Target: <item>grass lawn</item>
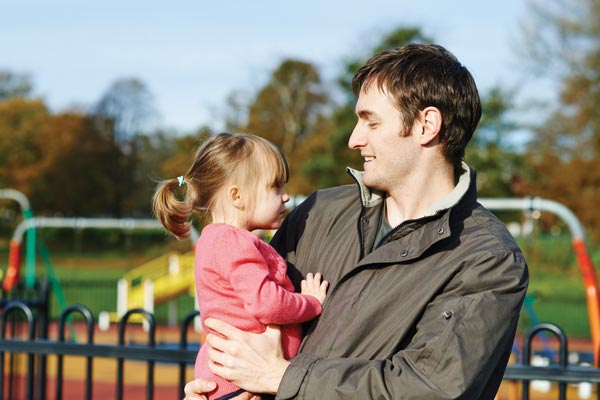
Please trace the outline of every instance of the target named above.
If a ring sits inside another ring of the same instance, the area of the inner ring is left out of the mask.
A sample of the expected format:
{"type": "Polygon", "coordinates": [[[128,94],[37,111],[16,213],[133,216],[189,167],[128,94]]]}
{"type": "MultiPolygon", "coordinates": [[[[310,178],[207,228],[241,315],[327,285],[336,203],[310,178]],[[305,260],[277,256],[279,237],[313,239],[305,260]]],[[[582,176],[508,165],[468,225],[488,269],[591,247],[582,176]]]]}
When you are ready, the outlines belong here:
{"type": "MultiPolygon", "coordinates": [[[[574,254],[570,235],[553,236],[549,235],[534,235],[529,237],[518,240],[529,266],[530,280],[527,299],[532,307],[524,307],[521,316],[519,331],[524,332],[531,327],[531,321],[552,322],[560,326],[569,338],[590,338],[590,332],[589,321],[583,280],[574,254]]],[[[593,263],[596,268],[596,275],[600,278],[600,246],[592,243],[588,237],[588,250],[593,263]]]]}

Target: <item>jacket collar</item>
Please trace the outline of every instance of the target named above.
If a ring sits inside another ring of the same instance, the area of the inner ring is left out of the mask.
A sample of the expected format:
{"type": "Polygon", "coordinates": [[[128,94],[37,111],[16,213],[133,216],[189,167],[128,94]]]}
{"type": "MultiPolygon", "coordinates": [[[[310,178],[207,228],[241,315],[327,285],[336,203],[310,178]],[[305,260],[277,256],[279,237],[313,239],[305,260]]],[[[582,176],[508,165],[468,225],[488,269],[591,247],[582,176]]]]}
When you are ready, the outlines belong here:
{"type": "Polygon", "coordinates": [[[368,208],[373,207],[382,203],[385,198],[385,193],[380,191],[373,190],[364,185],[363,180],[364,171],[361,171],[348,167],[347,166],[346,170],[355,180],[357,182],[360,194],[362,206],[368,208]]]}
{"type": "Polygon", "coordinates": [[[381,207],[374,207],[383,203],[384,193],[370,190],[362,182],[362,173],[358,171],[348,171],[355,177],[360,191],[362,204],[366,213],[365,218],[361,218],[360,228],[364,239],[364,258],[359,262],[358,266],[373,264],[386,264],[392,262],[407,262],[420,256],[437,242],[449,238],[455,224],[471,213],[477,197],[475,171],[463,162],[463,171],[455,188],[439,202],[434,205],[429,214],[415,220],[407,221],[392,230],[389,235],[389,241],[397,244],[389,246],[384,244],[375,251],[366,250],[371,248],[377,226],[377,221],[380,217],[381,207]]]}
{"type": "MultiPolygon", "coordinates": [[[[475,171],[468,166],[465,162],[462,162],[463,172],[460,176],[457,184],[453,190],[446,196],[438,202],[433,205],[430,211],[426,216],[431,216],[455,206],[465,195],[468,191],[471,185],[471,181],[475,179],[475,171]]],[[[354,178],[358,185],[362,206],[366,208],[370,208],[381,204],[385,198],[385,193],[377,190],[373,190],[364,185],[363,178],[364,172],[347,167],[347,172],[354,178]]]]}

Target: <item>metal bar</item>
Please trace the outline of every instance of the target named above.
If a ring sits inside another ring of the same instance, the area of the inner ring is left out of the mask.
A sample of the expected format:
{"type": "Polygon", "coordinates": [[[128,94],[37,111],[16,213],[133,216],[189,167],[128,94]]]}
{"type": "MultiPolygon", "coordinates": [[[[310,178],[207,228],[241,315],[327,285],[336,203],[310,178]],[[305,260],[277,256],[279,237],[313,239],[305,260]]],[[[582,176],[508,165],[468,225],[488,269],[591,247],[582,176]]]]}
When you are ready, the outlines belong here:
{"type": "MultiPolygon", "coordinates": [[[[128,311],[121,319],[119,323],[119,328],[118,339],[119,345],[124,346],[125,334],[125,328],[130,317],[135,314],[141,314],[146,320],[149,332],[149,341],[147,346],[145,346],[146,351],[155,349],[155,330],[156,328],[154,316],[149,312],[140,308],[136,308],[128,311]]],[[[148,367],[147,386],[147,400],[153,400],[154,373],[154,359],[147,360],[148,367]]],[[[121,400],[123,395],[123,383],[124,361],[123,357],[118,359],[117,384],[117,400],[121,400]]]]}
{"type": "MultiPolygon", "coordinates": [[[[190,326],[194,319],[200,315],[199,311],[193,311],[186,316],[183,322],[181,327],[180,348],[182,350],[186,350],[188,345],[187,333],[190,326]]],[[[185,371],[186,369],[186,363],[183,361],[179,363],[179,394],[178,398],[184,398],[185,396],[184,389],[186,381],[185,371]]]]}
{"type": "Polygon", "coordinates": [[[543,380],[561,383],[569,383],[588,382],[596,384],[600,384],[600,369],[592,367],[587,367],[571,366],[567,367],[555,366],[534,366],[519,364],[509,364],[506,369],[504,376],[505,380],[525,381],[536,380],[543,380]]]}
{"type": "Polygon", "coordinates": [[[583,226],[572,211],[560,203],[550,200],[533,197],[516,199],[506,198],[482,198],[478,199],[480,203],[490,210],[512,210],[547,211],[553,213],[566,222],[570,230],[572,237],[572,243],[583,281],[588,311],[588,315],[593,348],[594,362],[596,366],[599,366],[600,360],[600,292],[595,270],[588,250],[585,241],[585,236],[583,226]]]}
{"type": "MultiPolygon", "coordinates": [[[[0,321],[0,329],[1,335],[0,337],[4,339],[6,336],[6,318],[17,311],[23,313],[27,321],[28,331],[28,342],[35,340],[35,322],[33,314],[30,308],[22,302],[16,301],[8,304],[3,310],[0,321]]],[[[34,367],[34,354],[28,352],[27,361],[26,392],[26,398],[28,399],[33,398],[34,390],[34,378],[35,374],[34,367]]],[[[9,387],[9,398],[11,395],[11,387],[9,387]]],[[[10,324],[14,327],[16,324],[10,324]]]]}
{"type": "MultiPolygon", "coordinates": [[[[87,326],[87,341],[88,345],[93,345],[94,323],[93,315],[89,309],[81,305],[72,305],[65,309],[61,314],[59,321],[59,326],[58,341],[61,343],[65,343],[65,326],[67,323],[67,318],[72,314],[76,312],[80,313],[83,317],[87,326]]],[[[57,357],[57,373],[56,396],[56,400],[61,400],[63,395],[62,387],[63,385],[63,359],[64,355],[60,354],[57,357]]],[[[85,398],[88,400],[92,399],[92,357],[88,356],[86,359],[86,371],[85,398]]]]}
{"type": "Polygon", "coordinates": [[[151,348],[151,353],[148,345],[119,345],[68,343],[62,343],[52,340],[47,340],[37,339],[32,341],[26,340],[0,339],[0,352],[19,352],[29,354],[62,355],[75,355],[92,357],[125,359],[135,361],[148,361],[170,363],[175,363],[186,362],[190,364],[194,364],[197,351],[193,350],[188,350],[168,348],[162,348],[158,346],[151,348]]]}

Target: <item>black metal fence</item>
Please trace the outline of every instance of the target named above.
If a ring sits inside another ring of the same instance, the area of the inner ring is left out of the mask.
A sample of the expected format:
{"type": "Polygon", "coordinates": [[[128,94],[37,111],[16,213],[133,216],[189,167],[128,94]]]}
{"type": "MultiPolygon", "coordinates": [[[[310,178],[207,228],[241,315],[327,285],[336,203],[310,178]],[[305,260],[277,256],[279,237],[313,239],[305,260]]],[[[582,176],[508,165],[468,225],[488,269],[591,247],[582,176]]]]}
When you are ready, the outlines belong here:
{"type": "Polygon", "coordinates": [[[92,384],[93,360],[97,358],[109,358],[117,361],[115,399],[119,400],[124,399],[124,384],[125,380],[124,361],[141,361],[146,364],[147,374],[145,393],[148,400],[154,399],[155,379],[155,364],[160,363],[176,364],[179,368],[179,376],[177,386],[178,398],[183,398],[186,379],[185,371],[187,366],[194,363],[198,348],[188,348],[188,329],[198,313],[194,311],[185,317],[181,326],[178,346],[163,347],[156,343],[156,325],[152,314],[142,309],[131,309],[119,321],[117,345],[94,343],[94,321],[92,313],[83,305],[73,305],[64,310],[58,322],[58,338],[36,337],[35,314],[28,305],[20,301],[11,301],[4,305],[0,320],[0,400],[13,400],[22,398],[26,400],[63,399],[64,385],[64,371],[63,360],[65,356],[78,356],[86,358],[86,368],[84,382],[85,388],[79,399],[92,399],[92,384]],[[132,316],[141,315],[147,323],[147,334],[148,340],[146,344],[134,344],[125,342],[126,329],[132,316]],[[70,320],[76,313],[84,319],[87,330],[87,343],[70,342],[65,339],[70,320]],[[24,395],[19,394],[19,376],[23,373],[10,367],[12,363],[5,358],[26,353],[24,395]],[[47,393],[47,359],[49,355],[57,356],[55,392],[53,396],[47,393]],[[20,330],[20,337],[25,333],[25,337],[15,338],[15,330],[20,330]],[[8,337],[7,328],[12,330],[12,337],[8,337]]]}
{"type": "MultiPolygon", "coordinates": [[[[64,310],[58,322],[58,334],[56,339],[48,339],[47,330],[36,328],[36,322],[44,324],[35,316],[44,314],[35,311],[36,303],[28,304],[22,301],[7,301],[2,307],[0,318],[0,400],[64,399],[64,367],[63,360],[65,356],[85,357],[85,373],[83,393],[78,398],[93,399],[93,377],[94,358],[108,358],[116,361],[114,398],[120,400],[124,398],[124,386],[125,382],[124,363],[131,360],[145,362],[146,372],[145,398],[150,400],[155,397],[155,367],[157,363],[170,363],[178,366],[177,394],[179,399],[183,398],[187,367],[194,363],[198,348],[190,348],[187,333],[192,322],[199,313],[193,312],[185,317],[180,327],[180,337],[177,345],[166,347],[156,344],[156,327],[153,315],[142,309],[132,309],[125,314],[119,323],[117,344],[99,344],[94,341],[94,319],[92,313],[83,305],[73,305],[64,310]],[[134,344],[125,342],[126,331],[131,317],[140,314],[147,323],[147,344],[134,344]],[[88,337],[85,343],[72,342],[66,339],[69,322],[75,315],[84,320],[88,337]],[[54,393],[48,393],[47,382],[48,356],[56,356],[56,381],[54,393]],[[19,354],[26,357],[25,368],[17,371],[7,359],[19,354]],[[24,386],[24,393],[18,393],[17,385],[24,386]]],[[[519,363],[508,364],[504,380],[516,382],[521,386],[519,395],[510,399],[530,399],[530,381],[537,380],[555,382],[558,386],[557,399],[567,399],[567,384],[589,382],[598,389],[600,382],[600,369],[568,364],[568,341],[563,331],[554,324],[544,323],[532,328],[524,338],[521,350],[522,358],[519,363]],[[531,365],[532,344],[537,335],[549,333],[558,339],[557,359],[551,365],[543,367],[531,365]]],[[[600,400],[600,393],[596,389],[596,398],[600,400]]]]}
{"type": "Polygon", "coordinates": [[[596,398],[600,400],[600,368],[570,365],[568,361],[569,350],[567,337],[560,327],[551,323],[541,323],[532,327],[524,337],[521,351],[522,357],[519,363],[508,364],[504,377],[505,381],[513,381],[522,382],[522,389],[521,400],[530,400],[530,382],[534,380],[554,382],[558,384],[557,398],[561,400],[567,399],[567,384],[584,383],[596,384],[596,398]],[[557,360],[547,366],[531,366],[532,353],[532,345],[535,338],[546,333],[550,333],[558,340],[559,344],[556,354],[557,360]]]}

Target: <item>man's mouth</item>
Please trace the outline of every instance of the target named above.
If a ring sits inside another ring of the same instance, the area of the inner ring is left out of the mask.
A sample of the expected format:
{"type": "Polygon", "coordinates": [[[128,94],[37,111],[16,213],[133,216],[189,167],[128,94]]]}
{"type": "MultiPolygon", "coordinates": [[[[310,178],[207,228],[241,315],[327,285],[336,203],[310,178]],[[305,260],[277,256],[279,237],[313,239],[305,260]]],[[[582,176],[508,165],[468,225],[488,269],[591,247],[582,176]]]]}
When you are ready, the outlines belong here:
{"type": "Polygon", "coordinates": [[[376,159],[374,158],[376,157],[371,156],[368,156],[364,157],[365,162],[370,162],[376,159]]]}

